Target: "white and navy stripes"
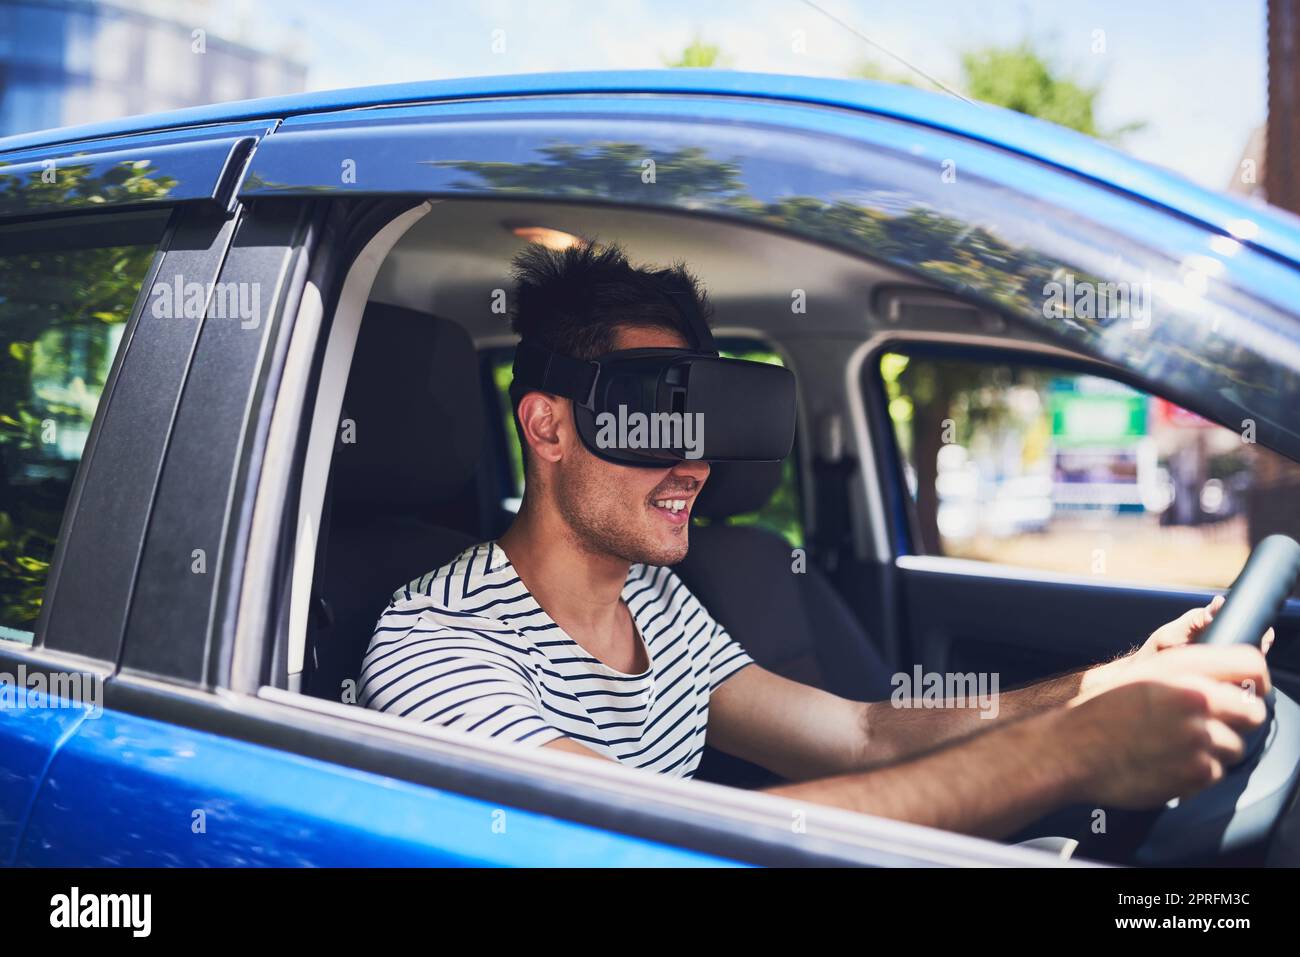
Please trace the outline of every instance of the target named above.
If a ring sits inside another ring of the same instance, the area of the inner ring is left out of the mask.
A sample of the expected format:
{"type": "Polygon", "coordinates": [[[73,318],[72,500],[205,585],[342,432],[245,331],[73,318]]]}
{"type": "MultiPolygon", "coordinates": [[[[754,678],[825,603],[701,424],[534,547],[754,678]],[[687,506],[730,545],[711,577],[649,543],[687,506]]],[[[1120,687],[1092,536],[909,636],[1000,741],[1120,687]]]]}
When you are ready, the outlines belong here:
{"type": "Polygon", "coordinates": [[[642,675],[623,674],[600,662],[564,633],[531,596],[500,547],[486,542],[464,551],[449,563],[398,590],[377,625],[361,670],[360,703],[377,710],[535,747],[564,736],[629,765],[683,777],[693,775],[704,747],[711,690],[753,660],[710,615],[669,568],[632,565],[622,595],[646,644],[650,665],[642,675]]]}

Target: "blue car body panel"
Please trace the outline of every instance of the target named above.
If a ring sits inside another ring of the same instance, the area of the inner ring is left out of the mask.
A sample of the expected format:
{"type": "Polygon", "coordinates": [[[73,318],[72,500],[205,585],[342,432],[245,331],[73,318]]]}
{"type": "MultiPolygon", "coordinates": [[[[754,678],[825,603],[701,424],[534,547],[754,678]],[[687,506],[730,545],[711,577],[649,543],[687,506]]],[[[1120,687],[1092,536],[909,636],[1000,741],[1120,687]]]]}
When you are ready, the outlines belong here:
{"type": "Polygon", "coordinates": [[[1099,181],[1296,263],[1300,263],[1300,219],[1277,209],[1249,204],[1196,185],[1171,172],[1143,162],[1084,135],[1012,111],[906,87],[867,81],[721,71],[664,70],[660,71],[582,72],[450,79],[335,90],[207,106],[0,139],[0,152],[115,135],[229,122],[412,103],[536,95],[647,93],[675,93],[785,100],[870,113],[943,130],[1036,159],[1099,181]]]}
{"type": "Polygon", "coordinates": [[[56,753],[27,823],[15,860],[21,866],[360,866],[717,866],[731,863],[715,857],[430,788],[233,739],[107,709],[82,723],[56,753]]]}
{"type": "Polygon", "coordinates": [[[86,715],[86,710],[79,708],[49,707],[49,697],[38,693],[27,693],[21,683],[6,683],[0,689],[0,752],[0,865],[13,862],[24,825],[32,809],[38,788],[45,776],[53,756],[59,748],[75,731],[86,715]],[[12,697],[17,689],[24,693],[21,704],[12,697]]]}

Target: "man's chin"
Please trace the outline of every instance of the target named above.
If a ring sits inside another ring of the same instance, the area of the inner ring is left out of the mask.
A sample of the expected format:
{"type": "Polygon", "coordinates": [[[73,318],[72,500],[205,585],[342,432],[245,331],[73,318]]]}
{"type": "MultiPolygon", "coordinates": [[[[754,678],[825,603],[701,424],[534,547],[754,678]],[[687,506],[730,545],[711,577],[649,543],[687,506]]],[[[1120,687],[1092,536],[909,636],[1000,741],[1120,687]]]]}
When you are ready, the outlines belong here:
{"type": "Polygon", "coordinates": [[[653,549],[647,549],[654,553],[638,560],[643,564],[661,566],[670,566],[678,564],[685,559],[689,550],[689,533],[684,526],[679,536],[674,536],[673,540],[656,543],[653,549]]]}

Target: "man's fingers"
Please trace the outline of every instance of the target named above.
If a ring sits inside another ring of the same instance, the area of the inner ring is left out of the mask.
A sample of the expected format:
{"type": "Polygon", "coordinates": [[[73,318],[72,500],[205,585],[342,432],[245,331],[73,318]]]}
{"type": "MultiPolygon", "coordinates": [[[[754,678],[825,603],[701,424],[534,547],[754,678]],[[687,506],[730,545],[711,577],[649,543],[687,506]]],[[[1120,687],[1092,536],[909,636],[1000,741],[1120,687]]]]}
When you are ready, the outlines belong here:
{"type": "Polygon", "coordinates": [[[1210,719],[1205,726],[1210,742],[1209,750],[1212,755],[1225,766],[1231,766],[1238,762],[1244,755],[1244,741],[1241,734],[1223,722],[1215,719],[1210,719]]]}
{"type": "Polygon", "coordinates": [[[1214,614],[1223,606],[1224,598],[1220,595],[1213,598],[1209,604],[1190,609],[1179,617],[1156,631],[1157,645],[1161,648],[1175,647],[1188,643],[1192,637],[1207,627],[1212,622],[1214,614]]]}
{"type": "Polygon", "coordinates": [[[1188,630],[1194,633],[1200,631],[1209,626],[1215,615],[1221,608],[1225,600],[1224,596],[1217,595],[1205,606],[1193,609],[1179,620],[1185,620],[1189,626],[1188,630]]]}
{"type": "Polygon", "coordinates": [[[1271,626],[1261,640],[1261,652],[1267,655],[1274,641],[1275,635],[1274,630],[1271,626]]]}
{"type": "Polygon", "coordinates": [[[1247,692],[1243,688],[1220,682],[1213,682],[1206,686],[1198,684],[1199,687],[1203,687],[1210,707],[1210,719],[1221,723],[1239,733],[1246,733],[1258,727],[1267,718],[1267,709],[1261,697],[1247,692]]]}
{"type": "Polygon", "coordinates": [[[1266,661],[1260,650],[1250,645],[1214,646],[1191,644],[1161,655],[1160,670],[1165,675],[1198,675],[1246,688],[1261,696],[1271,691],[1271,682],[1266,661]]]}

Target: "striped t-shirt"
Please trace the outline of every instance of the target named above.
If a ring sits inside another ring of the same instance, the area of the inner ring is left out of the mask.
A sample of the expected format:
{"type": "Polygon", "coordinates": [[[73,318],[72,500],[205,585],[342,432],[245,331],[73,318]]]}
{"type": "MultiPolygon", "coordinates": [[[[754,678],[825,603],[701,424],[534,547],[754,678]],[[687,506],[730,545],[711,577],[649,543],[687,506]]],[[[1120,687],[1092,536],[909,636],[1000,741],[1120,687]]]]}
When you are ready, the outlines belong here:
{"type": "Polygon", "coordinates": [[[641,674],[620,673],[589,654],[556,624],[529,593],[500,547],[486,542],[466,550],[449,563],[397,590],[378,623],[363,664],[359,700],[367,707],[497,739],[536,746],[566,736],[627,765],[684,777],[694,774],[704,747],[711,691],[753,660],[710,615],[669,568],[632,565],[621,593],[646,646],[650,667],[641,674]]]}

